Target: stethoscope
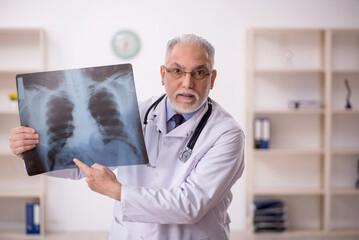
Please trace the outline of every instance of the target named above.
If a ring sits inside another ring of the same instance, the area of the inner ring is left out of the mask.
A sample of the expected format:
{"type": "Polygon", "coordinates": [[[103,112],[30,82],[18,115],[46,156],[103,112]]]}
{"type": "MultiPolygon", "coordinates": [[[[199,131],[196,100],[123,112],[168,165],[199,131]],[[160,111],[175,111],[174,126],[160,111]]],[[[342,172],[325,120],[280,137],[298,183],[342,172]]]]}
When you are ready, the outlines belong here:
{"type": "MultiPolygon", "coordinates": [[[[198,138],[209,118],[212,112],[212,100],[208,97],[207,101],[208,103],[208,109],[204,115],[203,116],[200,122],[196,128],[192,136],[186,146],[184,150],[180,152],[179,156],[179,160],[183,162],[184,163],[191,157],[193,149],[198,138]]],[[[151,110],[156,108],[157,106],[162,100],[166,95],[164,94],[151,105],[146,112],[143,123],[144,125],[144,136],[146,132],[146,128],[148,121],[148,116],[151,110]]]]}

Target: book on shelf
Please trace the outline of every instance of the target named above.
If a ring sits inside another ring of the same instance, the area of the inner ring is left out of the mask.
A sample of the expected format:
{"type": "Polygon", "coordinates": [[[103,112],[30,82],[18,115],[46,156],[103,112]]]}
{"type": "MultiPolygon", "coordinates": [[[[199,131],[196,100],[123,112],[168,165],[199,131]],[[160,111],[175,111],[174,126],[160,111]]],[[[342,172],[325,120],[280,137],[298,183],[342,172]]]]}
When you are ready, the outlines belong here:
{"type": "Polygon", "coordinates": [[[278,200],[274,200],[254,200],[254,216],[253,218],[254,232],[258,233],[265,232],[280,232],[287,231],[289,223],[288,222],[287,207],[284,201],[278,200]]]}

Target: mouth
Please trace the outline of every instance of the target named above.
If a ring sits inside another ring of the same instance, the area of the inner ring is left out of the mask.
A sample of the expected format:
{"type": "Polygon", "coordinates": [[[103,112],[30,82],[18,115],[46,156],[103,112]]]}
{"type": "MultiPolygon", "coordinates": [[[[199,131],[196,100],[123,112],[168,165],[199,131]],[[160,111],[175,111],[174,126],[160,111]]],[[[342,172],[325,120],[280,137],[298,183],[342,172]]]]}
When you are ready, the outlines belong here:
{"type": "Polygon", "coordinates": [[[178,99],[179,97],[181,101],[188,103],[193,101],[194,98],[195,100],[195,95],[191,94],[190,94],[181,93],[177,95],[178,99]]]}
{"type": "Polygon", "coordinates": [[[177,95],[183,97],[187,98],[191,98],[196,97],[192,94],[187,94],[181,93],[183,94],[179,94],[177,95]]]}

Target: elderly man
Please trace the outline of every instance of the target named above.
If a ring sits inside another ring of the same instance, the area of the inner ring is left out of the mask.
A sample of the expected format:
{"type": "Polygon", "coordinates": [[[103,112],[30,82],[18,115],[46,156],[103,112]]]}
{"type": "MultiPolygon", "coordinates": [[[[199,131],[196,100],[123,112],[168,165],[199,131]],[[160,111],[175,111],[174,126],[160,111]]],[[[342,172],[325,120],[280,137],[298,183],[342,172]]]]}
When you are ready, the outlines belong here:
{"type": "MultiPolygon", "coordinates": [[[[160,68],[162,84],[165,88],[166,96],[159,98],[154,98],[139,104],[141,119],[145,118],[144,134],[150,165],[143,165],[118,167],[117,177],[106,167],[96,164],[89,167],[77,159],[73,159],[80,169],[67,169],[56,173],[59,177],[80,178],[85,176],[89,187],[94,191],[115,199],[114,217],[111,232],[111,239],[168,239],[172,240],[209,239],[230,239],[229,220],[227,209],[232,199],[231,188],[241,176],[244,168],[244,133],[232,117],[216,102],[208,98],[209,92],[213,88],[217,73],[214,69],[214,49],[208,41],[191,33],[174,38],[168,42],[164,66],[160,68]]],[[[10,143],[13,153],[21,157],[23,152],[36,146],[39,141],[34,129],[22,127],[11,130],[10,143]]]]}

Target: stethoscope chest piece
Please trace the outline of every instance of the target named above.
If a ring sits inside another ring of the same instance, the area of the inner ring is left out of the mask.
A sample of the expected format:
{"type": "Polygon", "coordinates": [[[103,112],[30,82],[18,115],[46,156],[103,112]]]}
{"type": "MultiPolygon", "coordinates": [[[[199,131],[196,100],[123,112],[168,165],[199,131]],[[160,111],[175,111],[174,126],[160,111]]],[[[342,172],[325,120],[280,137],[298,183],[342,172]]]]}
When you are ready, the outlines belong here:
{"type": "Polygon", "coordinates": [[[180,162],[181,160],[184,163],[186,163],[191,156],[192,154],[192,150],[190,148],[186,147],[185,150],[181,151],[179,155],[180,162]]]}

